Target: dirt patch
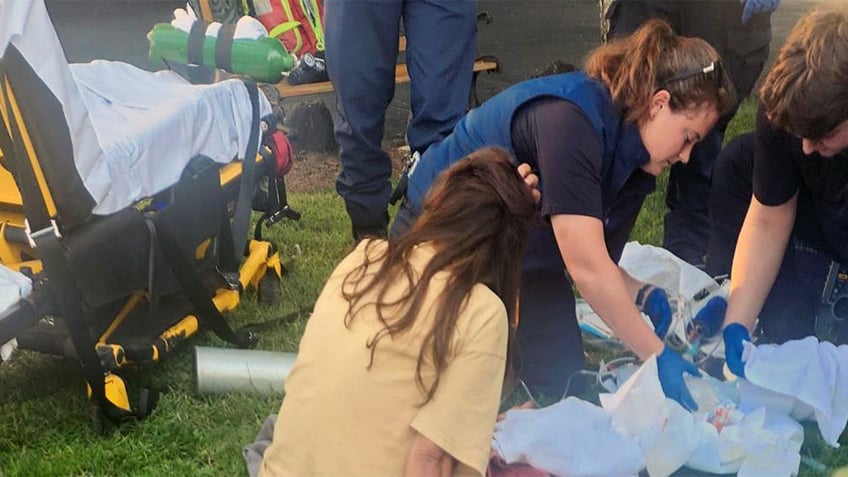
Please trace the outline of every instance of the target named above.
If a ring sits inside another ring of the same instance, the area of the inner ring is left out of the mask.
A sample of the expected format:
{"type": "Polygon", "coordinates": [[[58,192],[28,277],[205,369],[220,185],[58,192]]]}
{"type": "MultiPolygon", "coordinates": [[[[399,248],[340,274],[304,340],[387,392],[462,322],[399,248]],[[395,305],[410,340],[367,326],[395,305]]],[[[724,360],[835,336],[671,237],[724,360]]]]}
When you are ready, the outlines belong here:
{"type": "Polygon", "coordinates": [[[323,190],[333,190],[334,182],[339,169],[339,163],[336,153],[316,153],[310,152],[298,154],[293,168],[285,178],[287,192],[292,193],[310,193],[323,190]]]}
{"type": "MultiPolygon", "coordinates": [[[[286,177],[286,188],[289,193],[310,193],[335,189],[335,180],[340,168],[337,153],[304,152],[297,155],[295,166],[286,177]]],[[[409,157],[409,152],[402,141],[385,141],[382,148],[387,152],[392,160],[393,178],[398,176],[403,165],[409,157]]]]}

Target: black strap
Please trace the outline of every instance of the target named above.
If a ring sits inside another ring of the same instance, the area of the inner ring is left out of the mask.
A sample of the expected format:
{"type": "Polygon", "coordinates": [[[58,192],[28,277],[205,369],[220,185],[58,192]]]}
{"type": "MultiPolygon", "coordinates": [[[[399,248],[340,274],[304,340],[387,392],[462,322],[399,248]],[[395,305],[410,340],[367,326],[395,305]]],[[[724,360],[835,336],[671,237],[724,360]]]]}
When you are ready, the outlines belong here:
{"type": "MultiPolygon", "coordinates": [[[[11,131],[6,131],[5,127],[0,128],[6,136],[3,141],[8,141],[8,150],[6,144],[0,145],[3,149],[4,156],[8,155],[9,162],[14,170],[16,181],[23,199],[23,208],[29,224],[32,230],[40,230],[50,226],[50,219],[44,199],[34,172],[30,165],[21,163],[27,159],[16,152],[20,151],[14,144],[23,144],[22,136],[18,128],[15,118],[10,116],[9,121],[11,131]],[[10,138],[6,133],[11,134],[10,138]]],[[[8,90],[4,95],[6,111],[11,114],[12,110],[8,90]]],[[[0,71],[0,82],[5,85],[6,76],[0,71]]]]}
{"type": "MultiPolygon", "coordinates": [[[[16,165],[13,159],[14,150],[14,146],[3,121],[3,116],[0,114],[0,150],[3,154],[0,162],[0,166],[4,167],[15,176],[15,167],[16,165]]],[[[3,77],[0,73],[0,82],[3,82],[3,77]]]]}
{"type": "Polygon", "coordinates": [[[225,272],[234,273],[238,273],[239,269],[239,259],[236,255],[236,251],[234,241],[232,227],[226,206],[221,206],[221,212],[219,238],[220,244],[218,258],[218,262],[219,268],[225,272]]]}
{"type": "MultiPolygon", "coordinates": [[[[241,347],[249,347],[253,344],[249,337],[239,337],[228,324],[214,304],[210,295],[205,288],[192,260],[181,250],[179,243],[174,233],[166,223],[154,216],[151,222],[158,238],[159,244],[168,264],[175,275],[181,287],[194,308],[199,321],[210,328],[219,338],[241,347]]],[[[151,221],[149,217],[145,220],[151,221]]]]}
{"type": "Polygon", "coordinates": [[[73,344],[77,357],[80,361],[83,374],[90,388],[92,398],[110,419],[116,422],[124,418],[133,416],[134,414],[118,407],[107,399],[105,392],[105,371],[96,352],[95,343],[88,329],[88,315],[83,307],[81,295],[72,274],[61,244],[51,229],[44,229],[33,234],[33,239],[39,252],[42,263],[50,282],[50,288],[73,344]]]}
{"type": "Polygon", "coordinates": [[[241,257],[245,252],[252,200],[256,184],[256,157],[259,143],[260,125],[258,89],[256,83],[249,81],[244,81],[245,88],[247,88],[252,108],[252,115],[250,135],[247,147],[244,153],[242,164],[242,172],[238,197],[232,223],[233,244],[236,255],[241,257]]]}
{"type": "MultiPolygon", "coordinates": [[[[110,419],[118,420],[131,414],[116,406],[107,399],[105,392],[105,371],[95,350],[95,343],[90,334],[88,327],[88,315],[83,305],[83,301],[58,236],[58,230],[54,228],[32,167],[21,163],[25,158],[17,154],[18,149],[4,125],[0,125],[0,146],[6,159],[11,163],[15,173],[16,182],[22,194],[25,215],[32,231],[31,237],[38,251],[44,269],[50,281],[50,290],[68,331],[85,378],[88,383],[94,400],[110,419]]],[[[15,118],[8,118],[12,136],[16,138],[19,144],[23,143],[15,118]]],[[[4,95],[6,112],[12,111],[9,99],[9,92],[5,91],[4,95]]],[[[0,81],[5,86],[6,76],[0,72],[0,81]]]]}
{"type": "Polygon", "coordinates": [[[231,62],[232,58],[232,49],[236,25],[234,24],[223,24],[218,33],[215,45],[215,63],[216,67],[232,73],[232,66],[231,62]]]}
{"type": "Polygon", "coordinates": [[[655,287],[654,285],[650,284],[644,284],[638,291],[635,300],[635,304],[637,308],[641,311],[643,308],[645,300],[650,293],[655,287]]]}
{"type": "Polygon", "coordinates": [[[200,20],[196,20],[192,25],[188,36],[187,49],[187,65],[204,66],[203,53],[203,49],[208,23],[204,22],[200,20]]]}
{"type": "Polygon", "coordinates": [[[262,331],[284,324],[289,324],[294,322],[300,318],[309,315],[314,308],[314,304],[309,307],[303,307],[295,311],[279,317],[269,319],[264,321],[245,324],[238,330],[250,331],[255,332],[262,331]]]}
{"type": "MultiPolygon", "coordinates": [[[[105,394],[105,372],[96,353],[95,344],[88,330],[86,315],[81,295],[72,274],[63,249],[53,228],[32,167],[20,163],[24,158],[15,153],[18,151],[4,123],[0,127],[0,143],[4,156],[4,161],[8,160],[15,172],[16,182],[24,199],[25,212],[32,231],[31,236],[39,253],[43,267],[50,280],[50,290],[65,323],[77,355],[80,360],[84,376],[90,387],[94,399],[111,418],[120,410],[109,402],[105,394]]],[[[22,138],[15,119],[11,114],[12,110],[9,98],[9,92],[5,90],[6,76],[0,71],[0,83],[4,88],[5,109],[10,115],[8,119],[11,130],[11,135],[18,139],[18,144],[22,144],[22,138]]]]}
{"type": "Polygon", "coordinates": [[[200,20],[196,20],[193,24],[188,37],[186,70],[189,81],[193,84],[208,83],[212,73],[212,69],[204,65],[203,53],[203,49],[208,23],[204,22],[200,20]]]}
{"type": "Polygon", "coordinates": [[[156,284],[155,277],[156,267],[155,263],[156,253],[156,245],[157,241],[155,228],[151,220],[144,220],[148,230],[149,241],[148,260],[148,278],[147,282],[148,300],[148,308],[150,323],[154,322],[158,305],[159,297],[155,289],[156,284]]]}

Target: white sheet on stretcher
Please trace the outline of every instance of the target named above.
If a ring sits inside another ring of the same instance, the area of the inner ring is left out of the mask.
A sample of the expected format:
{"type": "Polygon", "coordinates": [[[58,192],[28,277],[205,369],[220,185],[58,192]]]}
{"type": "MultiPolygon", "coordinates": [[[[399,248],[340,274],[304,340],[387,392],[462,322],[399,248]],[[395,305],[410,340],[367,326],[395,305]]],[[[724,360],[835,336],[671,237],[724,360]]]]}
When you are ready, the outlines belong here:
{"type": "MultiPolygon", "coordinates": [[[[250,135],[252,107],[244,85],[240,80],[230,80],[209,85],[192,85],[170,70],[151,74],[126,63],[97,60],[91,63],[71,65],[71,70],[87,107],[99,142],[107,159],[112,190],[121,191],[126,206],[133,201],[159,191],[177,182],[187,162],[196,155],[202,154],[219,163],[225,163],[244,155],[250,135]]],[[[270,113],[268,100],[260,96],[260,118],[270,113]]]]}
{"type": "MultiPolygon", "coordinates": [[[[94,214],[109,214],[124,208],[141,198],[157,192],[176,182],[185,165],[197,154],[203,154],[222,164],[244,154],[250,131],[252,110],[247,92],[242,83],[236,80],[194,87],[172,72],[150,73],[122,63],[101,61],[69,67],[42,0],[0,0],[0,56],[4,55],[9,43],[17,48],[60,102],[70,131],[75,163],[85,186],[97,204],[93,210],[94,214]]],[[[270,113],[270,104],[260,93],[260,117],[270,113]]]]}

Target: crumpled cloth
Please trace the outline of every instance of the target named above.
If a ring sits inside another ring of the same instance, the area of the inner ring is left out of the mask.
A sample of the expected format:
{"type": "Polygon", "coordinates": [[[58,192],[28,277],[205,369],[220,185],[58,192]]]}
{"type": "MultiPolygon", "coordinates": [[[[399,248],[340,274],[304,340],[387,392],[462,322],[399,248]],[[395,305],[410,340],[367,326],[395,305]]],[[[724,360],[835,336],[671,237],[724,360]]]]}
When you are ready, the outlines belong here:
{"type": "Polygon", "coordinates": [[[771,412],[787,415],[799,421],[814,418],[824,440],[832,446],[839,447],[838,440],[848,421],[848,345],[838,346],[811,336],[800,340],[794,340],[778,345],[754,345],[746,341],[743,353],[746,379],[740,382],[740,410],[746,412],[763,406],[771,412]]]}
{"type": "Polygon", "coordinates": [[[636,442],[627,439],[614,429],[611,415],[593,404],[573,397],[570,397],[553,405],[540,409],[518,409],[507,412],[505,419],[496,424],[492,447],[506,463],[525,463],[537,469],[563,476],[635,476],[645,465],[642,450],[636,442]]]}
{"type": "Polygon", "coordinates": [[[667,476],[683,466],[699,445],[698,425],[693,415],[676,402],[665,397],[658,376],[656,356],[652,355],[614,394],[601,394],[599,398],[604,410],[611,414],[613,428],[637,444],[644,456],[645,465],[650,476],[667,476]]]}
{"type": "MultiPolygon", "coordinates": [[[[21,298],[28,296],[31,292],[32,288],[32,284],[30,279],[24,275],[0,264],[0,314],[16,303],[21,298]]],[[[17,341],[13,339],[6,343],[0,343],[0,362],[6,361],[17,347],[17,341]]]]}
{"type": "Polygon", "coordinates": [[[737,473],[741,477],[771,477],[796,475],[800,464],[800,450],[804,434],[801,425],[787,416],[769,412],[762,406],[745,415],[736,411],[738,394],[735,390],[736,383],[722,383],[710,377],[698,378],[687,378],[687,384],[699,407],[699,412],[693,414],[685,410],[676,402],[664,397],[657,375],[656,360],[653,356],[613,394],[603,394],[599,397],[604,408],[612,414],[614,428],[625,436],[634,439],[643,449],[648,473],[653,477],[670,475],[684,465],[694,469],[715,473],[737,473]]]}
{"type": "Polygon", "coordinates": [[[248,473],[250,477],[258,477],[260,469],[265,452],[272,442],[276,422],[277,418],[277,414],[270,414],[263,423],[253,443],[243,446],[242,453],[246,462],[248,473]]]}

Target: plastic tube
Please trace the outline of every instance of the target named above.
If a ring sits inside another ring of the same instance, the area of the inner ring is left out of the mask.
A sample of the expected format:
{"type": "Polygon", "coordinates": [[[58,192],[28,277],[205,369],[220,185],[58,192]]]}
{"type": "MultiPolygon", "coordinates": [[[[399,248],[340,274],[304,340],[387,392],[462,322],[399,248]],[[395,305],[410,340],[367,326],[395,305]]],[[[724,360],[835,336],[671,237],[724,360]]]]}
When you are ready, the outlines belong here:
{"type": "Polygon", "coordinates": [[[239,392],[266,394],[281,394],[286,380],[296,358],[295,353],[196,346],[195,351],[195,390],[200,395],[239,392]]]}

